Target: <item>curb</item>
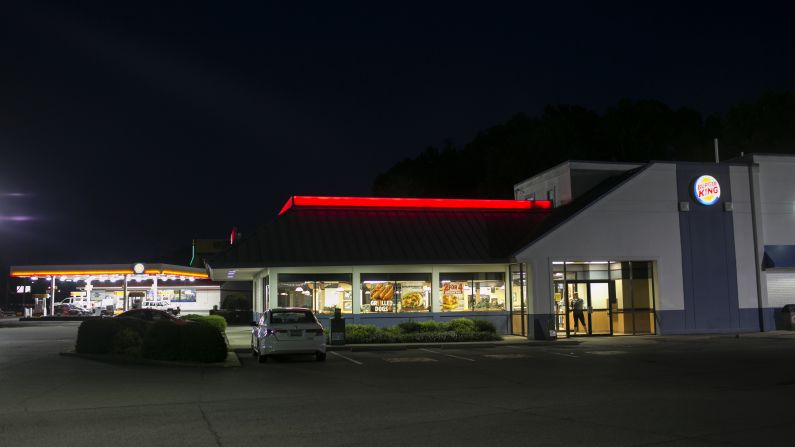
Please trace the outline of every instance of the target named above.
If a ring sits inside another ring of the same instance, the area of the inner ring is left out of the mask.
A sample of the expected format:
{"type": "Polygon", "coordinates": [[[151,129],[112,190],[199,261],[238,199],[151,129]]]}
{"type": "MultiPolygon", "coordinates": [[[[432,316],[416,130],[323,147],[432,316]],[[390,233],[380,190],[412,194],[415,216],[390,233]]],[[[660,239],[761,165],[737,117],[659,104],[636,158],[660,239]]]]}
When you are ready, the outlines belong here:
{"type": "Polygon", "coordinates": [[[125,356],[113,355],[86,354],[78,353],[73,350],[60,352],[59,355],[67,357],[74,357],[81,358],[113,364],[143,365],[171,367],[214,368],[228,368],[241,366],[238,356],[234,351],[230,350],[227,352],[227,356],[224,362],[212,363],[189,362],[175,361],[166,361],[138,358],[125,356]]]}
{"type": "Polygon", "coordinates": [[[426,348],[447,349],[464,349],[493,348],[503,346],[519,346],[536,347],[580,344],[579,341],[568,341],[543,341],[501,342],[460,342],[438,343],[414,343],[392,344],[362,344],[340,345],[327,345],[327,351],[351,351],[355,352],[364,351],[391,351],[426,348]]]}
{"type": "MultiPolygon", "coordinates": [[[[583,342],[579,340],[551,340],[549,341],[515,341],[491,342],[459,342],[437,343],[400,343],[366,344],[326,345],[326,351],[352,351],[356,352],[369,351],[398,351],[402,350],[426,348],[447,349],[454,349],[493,348],[503,346],[526,346],[531,347],[554,346],[579,345],[583,342]]],[[[250,349],[248,346],[239,345],[230,347],[230,349],[238,353],[249,353],[250,349]]]]}

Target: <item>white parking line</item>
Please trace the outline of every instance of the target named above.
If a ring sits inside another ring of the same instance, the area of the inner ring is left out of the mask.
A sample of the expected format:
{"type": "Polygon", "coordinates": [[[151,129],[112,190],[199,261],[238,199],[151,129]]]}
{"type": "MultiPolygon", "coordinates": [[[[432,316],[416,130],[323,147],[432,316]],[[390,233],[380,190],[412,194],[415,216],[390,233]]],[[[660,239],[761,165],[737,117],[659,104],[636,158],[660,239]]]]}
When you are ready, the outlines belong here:
{"type": "Polygon", "coordinates": [[[429,349],[423,348],[419,348],[422,350],[431,353],[435,354],[439,354],[453,358],[474,362],[476,360],[469,358],[439,352],[429,349]]]}
{"type": "Polygon", "coordinates": [[[605,356],[614,355],[619,355],[626,354],[626,351],[610,350],[606,350],[604,351],[587,351],[584,353],[595,355],[607,355],[605,356]]]}
{"type": "Polygon", "coordinates": [[[437,362],[437,360],[427,357],[392,357],[390,358],[384,358],[383,360],[390,363],[414,363],[421,362],[419,363],[433,362],[437,362]]]}
{"type": "Polygon", "coordinates": [[[551,352],[554,354],[569,357],[574,358],[578,358],[578,356],[577,356],[572,353],[567,353],[551,352]]]}
{"type": "Polygon", "coordinates": [[[328,351],[329,353],[337,356],[347,360],[351,362],[359,365],[363,365],[363,363],[343,355],[338,353],[334,351],[328,351]]]}
{"type": "Polygon", "coordinates": [[[490,354],[482,356],[485,357],[495,359],[508,359],[525,358],[529,357],[525,354],[518,353],[514,354],[490,354]]]}

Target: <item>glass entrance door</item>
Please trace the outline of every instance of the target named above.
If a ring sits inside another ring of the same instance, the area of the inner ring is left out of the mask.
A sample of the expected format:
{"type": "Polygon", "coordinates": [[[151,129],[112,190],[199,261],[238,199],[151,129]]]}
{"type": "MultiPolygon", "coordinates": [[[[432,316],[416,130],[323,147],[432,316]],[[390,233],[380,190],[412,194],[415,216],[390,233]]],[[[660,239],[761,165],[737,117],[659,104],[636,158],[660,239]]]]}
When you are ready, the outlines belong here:
{"type": "Polygon", "coordinates": [[[607,282],[584,281],[566,283],[565,295],[556,307],[557,319],[560,330],[565,330],[568,336],[608,335],[612,335],[611,300],[611,284],[607,282]]]}
{"type": "Polygon", "coordinates": [[[588,284],[588,318],[590,322],[588,329],[588,335],[612,335],[612,324],[610,302],[610,284],[607,282],[593,282],[588,284]]]}
{"type": "Polygon", "coordinates": [[[528,310],[526,306],[525,291],[526,284],[524,267],[523,264],[512,264],[509,266],[510,272],[510,286],[509,290],[510,296],[511,332],[513,335],[528,336],[528,310]]]}
{"type": "Polygon", "coordinates": [[[575,283],[568,283],[567,286],[568,324],[569,335],[589,335],[590,323],[587,311],[588,307],[588,283],[581,282],[575,283]]]}

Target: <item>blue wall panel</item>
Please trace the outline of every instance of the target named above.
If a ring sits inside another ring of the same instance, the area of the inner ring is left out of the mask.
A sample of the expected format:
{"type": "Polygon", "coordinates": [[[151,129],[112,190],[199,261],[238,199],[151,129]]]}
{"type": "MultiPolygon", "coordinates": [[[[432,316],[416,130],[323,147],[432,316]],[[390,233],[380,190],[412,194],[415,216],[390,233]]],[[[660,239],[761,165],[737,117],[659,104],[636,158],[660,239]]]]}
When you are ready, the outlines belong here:
{"type": "MultiPolygon", "coordinates": [[[[680,212],[680,230],[682,250],[685,319],[683,329],[676,323],[670,325],[673,332],[716,332],[737,330],[741,328],[738,301],[736,264],[732,213],[724,211],[723,203],[731,200],[729,166],[701,163],[677,163],[678,200],[690,202],[690,211],[680,212]],[[710,206],[699,204],[692,196],[693,181],[698,177],[705,174],[714,176],[721,185],[721,196],[718,202],[710,206]]],[[[660,315],[662,334],[666,326],[665,312],[660,315]]]]}

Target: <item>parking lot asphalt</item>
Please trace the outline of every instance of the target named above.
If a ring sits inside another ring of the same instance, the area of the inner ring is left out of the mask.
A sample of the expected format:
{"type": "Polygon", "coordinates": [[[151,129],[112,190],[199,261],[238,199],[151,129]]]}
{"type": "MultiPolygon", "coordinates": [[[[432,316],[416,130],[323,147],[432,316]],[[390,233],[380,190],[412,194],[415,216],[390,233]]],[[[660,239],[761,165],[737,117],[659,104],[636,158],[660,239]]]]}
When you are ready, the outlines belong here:
{"type": "Polygon", "coordinates": [[[292,356],[259,364],[252,356],[240,355],[242,367],[227,369],[199,368],[192,369],[108,364],[57,355],[74,343],[77,323],[5,325],[0,322],[0,446],[55,445],[160,445],[229,446],[274,443],[285,445],[430,445],[449,442],[459,445],[517,445],[660,446],[747,446],[791,444],[792,409],[795,398],[795,338],[792,333],[710,337],[634,337],[590,339],[569,345],[512,345],[477,348],[429,348],[392,351],[333,351],[322,364],[311,357],[292,356]]]}

